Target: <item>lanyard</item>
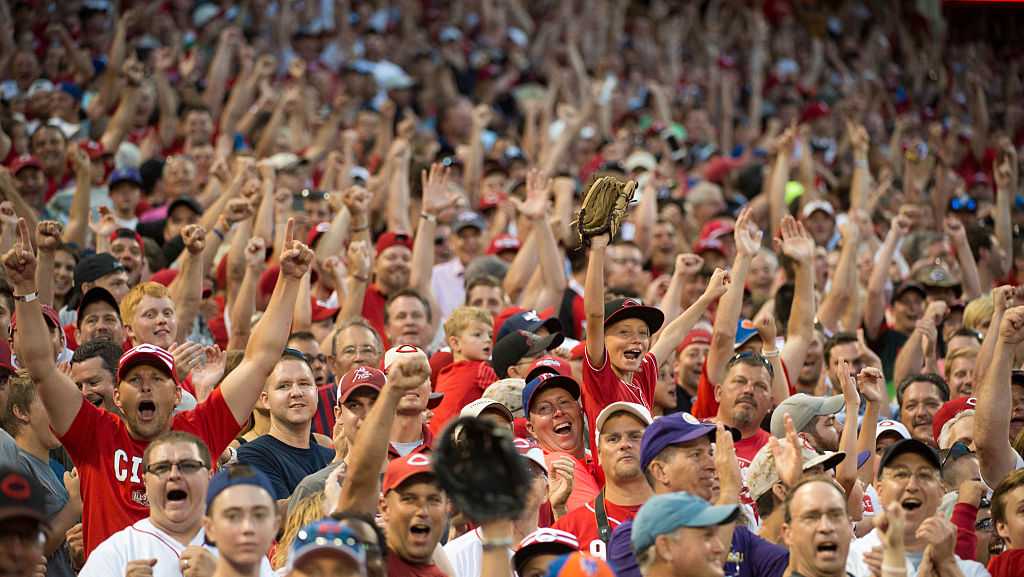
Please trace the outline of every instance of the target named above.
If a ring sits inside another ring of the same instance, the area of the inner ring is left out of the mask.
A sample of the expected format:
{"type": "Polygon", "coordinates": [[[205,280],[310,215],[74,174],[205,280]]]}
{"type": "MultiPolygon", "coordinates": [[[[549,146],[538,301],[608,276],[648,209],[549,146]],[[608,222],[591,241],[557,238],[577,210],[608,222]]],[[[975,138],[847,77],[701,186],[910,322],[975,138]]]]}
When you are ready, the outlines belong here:
{"type": "Polygon", "coordinates": [[[598,528],[599,538],[606,544],[610,541],[611,531],[605,506],[605,496],[603,488],[595,501],[595,515],[598,528]]]}

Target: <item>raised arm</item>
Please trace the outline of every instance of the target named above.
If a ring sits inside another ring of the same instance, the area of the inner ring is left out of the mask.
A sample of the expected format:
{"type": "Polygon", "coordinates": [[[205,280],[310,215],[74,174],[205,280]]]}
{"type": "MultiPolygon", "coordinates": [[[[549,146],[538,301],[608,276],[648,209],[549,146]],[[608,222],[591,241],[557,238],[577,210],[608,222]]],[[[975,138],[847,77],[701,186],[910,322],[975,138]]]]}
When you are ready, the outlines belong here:
{"type": "Polygon", "coordinates": [[[604,327],[604,311],[605,297],[604,274],[606,250],[610,240],[608,233],[590,238],[591,243],[588,253],[588,260],[584,288],[584,307],[587,326],[586,351],[588,362],[597,367],[603,367],[605,362],[604,327]]]}
{"type": "Polygon", "coordinates": [[[1018,176],[1018,163],[1015,149],[1010,145],[1001,151],[994,170],[996,185],[996,208],[994,216],[995,224],[995,235],[1003,251],[1000,267],[1001,272],[1005,274],[1012,270],[1013,258],[1013,233],[1011,213],[1011,206],[1019,189],[1018,176]]]}
{"type": "Polygon", "coordinates": [[[373,257],[370,242],[363,240],[350,242],[347,252],[348,277],[345,281],[347,286],[336,321],[336,326],[340,326],[344,323],[361,315],[362,308],[372,272],[373,257]]]}
{"type": "Polygon", "coordinates": [[[1014,467],[1014,451],[1009,441],[1011,396],[1011,377],[1015,347],[1024,341],[1024,306],[1017,306],[1006,311],[999,325],[992,325],[988,331],[995,333],[995,348],[984,378],[976,382],[974,395],[977,399],[973,433],[982,476],[989,486],[997,485],[1014,467]]]}
{"type": "MultiPolygon", "coordinates": [[[[860,236],[860,229],[857,223],[851,218],[839,226],[841,241],[839,259],[832,282],[817,311],[817,319],[826,330],[832,332],[837,332],[841,330],[854,330],[857,326],[843,326],[841,322],[849,308],[859,306],[859,291],[857,273],[857,259],[860,236]]],[[[856,315],[854,319],[859,319],[861,315],[856,315]]]]}
{"type": "Polygon", "coordinates": [[[710,383],[720,383],[724,377],[725,364],[733,353],[736,332],[742,308],[744,286],[752,258],[760,248],[763,234],[751,221],[751,211],[746,207],[741,213],[735,224],[734,235],[736,250],[736,256],[730,272],[730,282],[727,292],[721,297],[716,312],[712,340],[706,363],[710,383]]]}
{"type": "Polygon", "coordinates": [[[539,262],[543,287],[538,298],[533,307],[539,310],[555,304],[560,300],[567,285],[560,251],[548,218],[550,210],[549,198],[551,189],[551,180],[537,169],[530,169],[526,179],[526,202],[510,199],[515,204],[517,211],[532,223],[531,236],[535,244],[533,249],[539,262]]]}
{"type": "Polygon", "coordinates": [[[859,470],[859,477],[865,485],[871,485],[874,481],[875,470],[874,461],[876,459],[875,448],[877,425],[881,411],[887,403],[885,378],[881,371],[874,367],[864,367],[857,376],[857,386],[860,393],[866,403],[865,410],[857,440],[855,455],[859,455],[863,451],[869,451],[869,459],[859,470]]]}
{"type": "MultiPolygon", "coordinates": [[[[715,269],[702,295],[690,306],[660,330],[650,352],[661,362],[672,358],[673,353],[695,324],[701,320],[711,304],[721,298],[730,289],[730,282],[729,273],[722,269],[715,269]]],[[[696,255],[681,255],[683,257],[696,255]]],[[[677,268],[679,263],[677,258],[677,268]]]]}
{"type": "Polygon", "coordinates": [[[454,205],[458,198],[457,194],[450,191],[448,186],[449,170],[438,163],[433,163],[428,171],[421,171],[422,205],[418,228],[414,240],[410,279],[410,286],[423,294],[430,294],[432,271],[434,263],[434,240],[438,216],[445,210],[454,205]]]}
{"type": "Polygon", "coordinates": [[[769,177],[768,184],[769,226],[768,231],[772,239],[777,237],[777,230],[784,216],[788,214],[785,202],[785,188],[789,179],[790,169],[790,162],[796,130],[795,126],[791,126],[774,140],[775,158],[769,177]]]}
{"type": "Polygon", "coordinates": [[[803,225],[788,215],[781,224],[782,239],[779,247],[782,253],[792,259],[795,264],[794,294],[790,314],[786,328],[786,340],[781,352],[781,360],[785,366],[797,370],[803,366],[809,348],[814,336],[814,265],[815,243],[803,225]]]}
{"type": "Polygon", "coordinates": [[[1007,309],[1011,308],[1014,301],[1014,295],[1017,289],[1009,285],[995,287],[991,292],[993,311],[990,321],[989,330],[987,330],[983,339],[976,359],[973,377],[973,383],[979,383],[984,379],[994,353],[998,332],[997,328],[1000,324],[1007,309]]]}
{"type": "Polygon", "coordinates": [[[7,278],[13,289],[18,324],[14,339],[14,348],[19,354],[18,361],[25,368],[36,385],[50,418],[50,426],[58,436],[64,435],[71,426],[81,407],[82,395],[73,381],[56,367],[49,330],[42,313],[41,303],[36,299],[27,302],[19,297],[36,294],[35,272],[37,260],[32,248],[29,228],[24,219],[18,219],[18,238],[13,248],[4,255],[3,262],[7,278]]]}
{"type": "Polygon", "coordinates": [[[286,235],[286,247],[280,258],[280,273],[269,303],[264,314],[253,330],[245,350],[245,354],[241,364],[225,378],[220,387],[225,400],[237,422],[244,422],[249,416],[260,394],[266,378],[280,358],[286,344],[292,319],[292,306],[297,297],[299,281],[309,268],[313,258],[313,252],[306,246],[294,238],[295,220],[288,219],[286,235]]]}
{"type": "Polygon", "coordinates": [[[474,209],[478,206],[480,186],[483,172],[484,154],[484,148],[482,140],[483,135],[494,114],[489,105],[481,103],[475,106],[472,112],[472,124],[470,133],[470,148],[463,180],[464,187],[469,197],[470,205],[474,209]]]}
{"type": "Polygon", "coordinates": [[[840,449],[848,456],[836,467],[836,479],[843,487],[848,496],[853,488],[857,478],[857,432],[860,397],[857,387],[857,377],[847,359],[840,362],[839,372],[841,379],[841,384],[845,405],[845,420],[840,442],[840,449]]]}
{"type": "Polygon", "coordinates": [[[973,300],[981,296],[982,292],[977,264],[972,253],[963,224],[955,217],[951,216],[946,218],[944,225],[946,235],[952,243],[961,269],[961,281],[963,288],[965,301],[973,300]]]}
{"type": "Polygon", "coordinates": [[[869,279],[864,310],[864,329],[868,339],[873,340],[878,336],[884,317],[886,306],[884,291],[886,282],[889,277],[889,270],[896,247],[900,240],[910,233],[910,222],[905,216],[900,215],[895,218],[875,259],[869,279]]]}
{"type": "Polygon", "coordinates": [[[244,261],[245,265],[244,274],[230,308],[229,314],[231,330],[229,337],[228,350],[241,350],[249,340],[252,323],[252,317],[255,310],[256,287],[260,276],[265,267],[265,240],[259,237],[253,237],[248,239],[244,249],[244,261]]]}
{"type": "Polygon", "coordinates": [[[168,74],[174,68],[175,62],[174,52],[169,48],[159,48],[156,54],[156,61],[153,79],[156,89],[160,111],[158,127],[158,137],[161,147],[167,147],[173,144],[177,130],[178,103],[176,94],[169,81],[168,74]]]}
{"type": "Polygon", "coordinates": [[[870,142],[867,130],[861,125],[847,120],[847,131],[853,150],[853,156],[854,168],[850,188],[850,205],[851,211],[865,208],[871,179],[871,175],[868,163],[868,153],[870,142]]]}
{"type": "Polygon", "coordinates": [[[203,102],[210,111],[213,118],[219,118],[222,109],[226,87],[231,71],[232,57],[242,39],[241,30],[234,26],[230,26],[221,31],[218,44],[206,78],[206,88],[203,93],[203,102]]]}
{"type": "Polygon", "coordinates": [[[916,322],[914,330],[899,352],[895,361],[893,375],[894,382],[898,383],[910,375],[925,372],[935,372],[928,370],[929,365],[934,366],[936,362],[936,350],[939,329],[948,309],[944,301],[934,301],[929,303],[924,315],[916,322]]]}
{"type": "Polygon", "coordinates": [[[338,503],[333,505],[333,512],[348,512],[370,514],[376,513],[379,493],[379,478],[387,457],[390,433],[399,400],[406,394],[422,386],[430,378],[430,368],[426,355],[414,347],[404,346],[399,348],[400,353],[390,367],[386,367],[387,373],[386,383],[366,417],[357,434],[348,457],[348,471],[344,479],[338,503]]]}
{"type": "Polygon", "coordinates": [[[35,227],[35,243],[37,247],[36,288],[40,302],[53,306],[54,296],[53,276],[54,264],[54,253],[61,245],[61,225],[54,221],[42,221],[35,227]]]}
{"type": "Polygon", "coordinates": [[[178,333],[176,337],[177,342],[185,342],[192,331],[194,322],[199,312],[199,307],[202,299],[203,271],[202,255],[206,242],[206,231],[199,225],[188,225],[181,231],[181,235],[185,249],[182,256],[180,272],[168,288],[168,292],[176,307],[178,333]]]}

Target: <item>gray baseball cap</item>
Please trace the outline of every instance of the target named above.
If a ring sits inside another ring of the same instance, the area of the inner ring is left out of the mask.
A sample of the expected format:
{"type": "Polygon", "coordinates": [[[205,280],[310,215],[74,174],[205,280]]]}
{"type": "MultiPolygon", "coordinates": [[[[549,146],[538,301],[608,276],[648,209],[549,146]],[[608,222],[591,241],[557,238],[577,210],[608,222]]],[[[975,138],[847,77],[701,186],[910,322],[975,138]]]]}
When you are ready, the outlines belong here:
{"type": "Polygon", "coordinates": [[[798,432],[802,430],[811,422],[814,417],[821,416],[834,415],[844,408],[845,404],[842,394],[828,397],[820,397],[799,393],[786,398],[772,413],[770,431],[773,436],[779,438],[784,438],[786,434],[785,427],[785,415],[790,415],[793,421],[794,429],[798,432]]]}

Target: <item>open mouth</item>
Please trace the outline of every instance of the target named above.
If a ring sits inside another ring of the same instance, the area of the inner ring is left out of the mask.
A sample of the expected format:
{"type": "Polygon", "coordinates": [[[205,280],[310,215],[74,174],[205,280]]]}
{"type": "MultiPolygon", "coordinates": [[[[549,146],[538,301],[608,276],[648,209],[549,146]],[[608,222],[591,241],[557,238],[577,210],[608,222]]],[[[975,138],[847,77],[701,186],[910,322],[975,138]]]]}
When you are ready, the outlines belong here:
{"type": "Polygon", "coordinates": [[[901,506],[904,510],[909,512],[917,509],[921,507],[922,503],[919,499],[913,498],[908,498],[901,501],[901,506]]]}
{"type": "Polygon", "coordinates": [[[554,433],[560,435],[568,435],[572,433],[572,424],[568,422],[560,424],[554,426],[553,429],[554,433]]]}
{"type": "Polygon", "coordinates": [[[425,524],[419,523],[411,526],[410,531],[412,534],[424,537],[428,536],[430,532],[430,527],[425,524]]]}
{"type": "Polygon", "coordinates": [[[186,500],[188,496],[187,492],[181,489],[172,489],[167,492],[166,497],[167,502],[180,502],[186,500]]]}
{"type": "Polygon", "coordinates": [[[156,406],[154,402],[149,400],[145,400],[139,402],[138,409],[139,417],[145,420],[149,420],[153,418],[155,414],[156,406]]]}
{"type": "Polygon", "coordinates": [[[642,352],[640,348],[631,348],[627,349],[623,352],[623,356],[628,360],[634,361],[639,359],[642,355],[642,352]]]}
{"type": "Polygon", "coordinates": [[[86,399],[92,404],[97,407],[101,406],[103,403],[103,397],[96,395],[86,395],[86,399]]]}
{"type": "Polygon", "coordinates": [[[831,541],[826,541],[818,544],[816,548],[818,553],[836,553],[838,550],[838,543],[831,541]]]}

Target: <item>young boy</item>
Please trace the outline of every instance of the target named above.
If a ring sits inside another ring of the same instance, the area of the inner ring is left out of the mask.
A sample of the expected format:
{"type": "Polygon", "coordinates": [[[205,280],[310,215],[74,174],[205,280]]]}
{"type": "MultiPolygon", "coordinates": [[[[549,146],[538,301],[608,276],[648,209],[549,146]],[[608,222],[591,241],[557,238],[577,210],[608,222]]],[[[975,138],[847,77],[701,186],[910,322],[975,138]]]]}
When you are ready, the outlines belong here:
{"type": "MultiPolygon", "coordinates": [[[[603,408],[614,402],[623,401],[641,404],[649,410],[654,408],[654,390],[657,382],[659,361],[667,359],[689,331],[703,316],[709,305],[724,294],[729,284],[728,274],[719,268],[715,270],[703,294],[687,309],[662,329],[664,314],[659,308],[644,305],[635,299],[615,299],[606,303],[604,293],[604,259],[609,237],[605,234],[592,238],[584,290],[584,304],[587,322],[586,352],[583,367],[583,389],[581,398],[590,431],[597,431],[595,420],[603,408]],[[652,338],[660,330],[659,339],[652,338]]],[[[693,255],[677,256],[675,275],[679,275],[688,261],[693,259],[693,255]]]]}
{"type": "Polygon", "coordinates": [[[450,420],[457,416],[463,407],[480,398],[487,387],[498,378],[489,362],[492,348],[493,318],[486,309],[464,306],[455,309],[444,324],[447,343],[453,355],[453,362],[442,369],[438,375],[435,391],[444,394],[444,399],[435,410],[429,426],[434,435],[439,434],[450,420]]]}

